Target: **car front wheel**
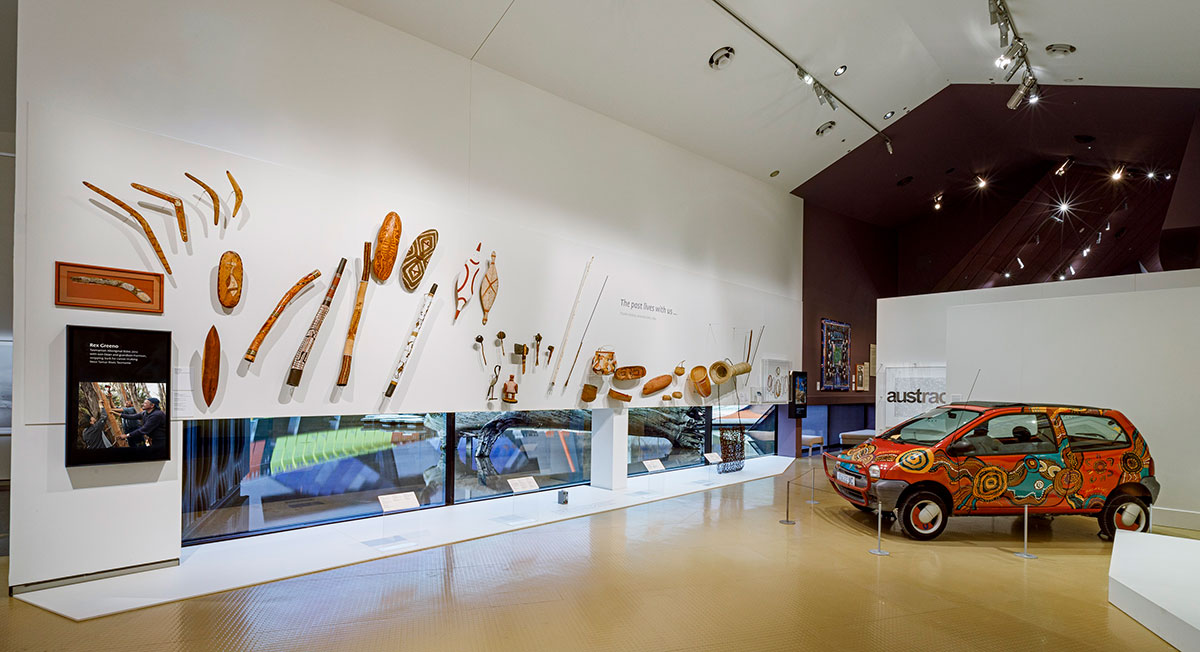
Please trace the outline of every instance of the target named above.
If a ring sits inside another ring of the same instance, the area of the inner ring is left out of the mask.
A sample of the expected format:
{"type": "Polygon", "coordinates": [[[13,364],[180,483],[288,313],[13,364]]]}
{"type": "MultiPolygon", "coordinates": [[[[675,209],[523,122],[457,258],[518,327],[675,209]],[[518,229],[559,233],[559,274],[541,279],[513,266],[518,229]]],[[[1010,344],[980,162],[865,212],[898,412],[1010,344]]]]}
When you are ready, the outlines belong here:
{"type": "Polygon", "coordinates": [[[901,505],[899,516],[903,530],[910,537],[917,540],[930,540],[939,536],[946,527],[949,515],[949,510],[942,497],[931,491],[916,491],[905,498],[901,505]]]}
{"type": "Polygon", "coordinates": [[[1099,522],[1102,536],[1111,539],[1117,530],[1144,532],[1148,531],[1150,522],[1150,511],[1146,502],[1141,498],[1135,495],[1122,493],[1111,497],[1106,503],[1100,515],[1099,522]]]}

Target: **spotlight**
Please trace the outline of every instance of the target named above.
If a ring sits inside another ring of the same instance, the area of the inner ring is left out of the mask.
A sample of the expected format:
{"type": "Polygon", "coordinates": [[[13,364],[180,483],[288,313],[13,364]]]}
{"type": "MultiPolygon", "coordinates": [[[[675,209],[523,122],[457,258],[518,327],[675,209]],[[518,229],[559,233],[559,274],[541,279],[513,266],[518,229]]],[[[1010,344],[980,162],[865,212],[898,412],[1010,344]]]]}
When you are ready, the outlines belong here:
{"type": "Polygon", "coordinates": [[[808,85],[812,85],[814,82],[814,78],[808,73],[805,70],[798,68],[797,71],[798,76],[800,77],[804,84],[808,85]]]}
{"type": "Polygon", "coordinates": [[[1020,59],[1016,60],[1016,63],[1006,68],[1007,71],[1004,76],[1004,80],[1008,82],[1014,77],[1016,73],[1024,68],[1028,71],[1028,65],[1027,60],[1022,56],[1020,59]]]}
{"type": "Polygon", "coordinates": [[[1076,273],[1075,269],[1074,268],[1072,264],[1071,266],[1070,264],[1069,269],[1071,275],[1075,275],[1076,273]]]}
{"type": "Polygon", "coordinates": [[[1106,225],[1105,231],[1107,231],[1111,230],[1111,222],[1108,222],[1106,225]]]}
{"type": "Polygon", "coordinates": [[[1102,236],[1102,232],[1098,232],[1097,235],[1097,239],[1096,243],[1099,244],[1101,241],[1102,236]]]}
{"type": "Polygon", "coordinates": [[[1070,166],[1073,162],[1073,157],[1068,157],[1060,166],[1055,172],[1055,176],[1064,176],[1066,171],[1070,166]]]}
{"type": "Polygon", "coordinates": [[[1060,274],[1059,279],[1060,281],[1064,281],[1066,280],[1066,276],[1064,274],[1060,274]]]}
{"type": "Polygon", "coordinates": [[[891,140],[885,137],[885,146],[889,155],[894,155],[894,150],[893,145],[891,140]]]}
{"type": "Polygon", "coordinates": [[[1147,173],[1147,178],[1152,180],[1157,178],[1156,177],[1156,173],[1153,171],[1151,171],[1147,173]]]}
{"type": "Polygon", "coordinates": [[[940,210],[942,206],[943,194],[940,194],[935,197],[934,202],[934,210],[940,210]]]}
{"type": "Polygon", "coordinates": [[[884,119],[887,120],[894,116],[895,112],[893,111],[889,111],[883,115],[884,119]]]}
{"type": "Polygon", "coordinates": [[[1005,272],[1004,274],[1004,278],[1007,278],[1005,279],[1011,278],[1011,274],[1009,272],[1005,272]]]}
{"type": "Polygon", "coordinates": [[[1017,109],[1021,102],[1030,92],[1036,83],[1036,79],[1030,74],[1026,73],[1021,82],[1005,106],[1011,110],[1017,109]]]}
{"type": "Polygon", "coordinates": [[[836,111],[838,106],[833,95],[828,89],[818,82],[813,82],[813,90],[817,97],[820,104],[824,105],[828,104],[831,109],[836,111]]]}
{"type": "Polygon", "coordinates": [[[1164,175],[1164,178],[1167,180],[1171,180],[1172,176],[1170,173],[1168,173],[1164,175]]]}
{"type": "Polygon", "coordinates": [[[977,187],[981,189],[985,188],[988,184],[987,180],[982,177],[983,176],[976,175],[975,180],[977,187]]]}
{"type": "Polygon", "coordinates": [[[1005,69],[1017,59],[1024,56],[1026,48],[1024,41],[1020,39],[1016,39],[1007,49],[1007,50],[996,59],[995,63],[997,68],[1005,69]]]}
{"type": "Polygon", "coordinates": [[[1028,103],[1032,105],[1037,104],[1041,97],[1035,92],[1030,94],[1028,98],[1028,103]]]}
{"type": "Polygon", "coordinates": [[[1112,180],[1117,181],[1122,180],[1125,170],[1124,166],[1119,166],[1112,172],[1111,176],[1112,180]]]}
{"type": "Polygon", "coordinates": [[[1087,257],[1089,255],[1090,251],[1090,247],[1087,247],[1083,249],[1082,253],[1083,257],[1087,257]]]}
{"type": "Polygon", "coordinates": [[[1070,205],[1066,202],[1060,202],[1058,206],[1058,211],[1061,213],[1067,213],[1070,209],[1070,205]]]}
{"type": "Polygon", "coordinates": [[[1016,260],[1020,268],[1020,269],[1024,269],[1025,267],[1020,257],[1016,257],[1018,258],[1016,260]]]}
{"type": "Polygon", "coordinates": [[[847,69],[847,65],[841,65],[833,72],[834,76],[840,76],[845,73],[847,69]]]}

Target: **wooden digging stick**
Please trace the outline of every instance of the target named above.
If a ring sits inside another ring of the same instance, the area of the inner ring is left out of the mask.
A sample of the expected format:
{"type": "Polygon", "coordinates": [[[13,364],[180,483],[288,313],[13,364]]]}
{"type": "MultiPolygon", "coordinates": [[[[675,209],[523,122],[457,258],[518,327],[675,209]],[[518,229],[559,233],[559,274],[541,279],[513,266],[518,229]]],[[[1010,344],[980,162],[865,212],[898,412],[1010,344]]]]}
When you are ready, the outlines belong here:
{"type": "Polygon", "coordinates": [[[550,384],[550,389],[553,390],[561,363],[563,351],[567,341],[577,310],[588,275],[592,264],[594,260],[594,256],[589,259],[585,267],[577,292],[559,348],[560,356],[555,362],[550,384]]]}
{"type": "Polygon", "coordinates": [[[151,227],[141,215],[129,205],[106,191],[86,181],[82,181],[85,186],[104,197],[124,210],[138,222],[156,254],[168,274],[172,273],[170,265],[151,227]]]}
{"type": "Polygon", "coordinates": [[[371,242],[364,242],[363,265],[363,270],[357,292],[355,305],[348,331],[343,351],[342,362],[337,381],[337,386],[344,386],[348,384],[356,336],[365,300],[365,296],[371,271],[371,242]]]}
{"type": "Polygon", "coordinates": [[[244,358],[248,362],[253,363],[260,348],[269,332],[290,301],[305,287],[321,276],[320,270],[315,270],[298,281],[286,292],[257,334],[245,353],[244,358]]]}

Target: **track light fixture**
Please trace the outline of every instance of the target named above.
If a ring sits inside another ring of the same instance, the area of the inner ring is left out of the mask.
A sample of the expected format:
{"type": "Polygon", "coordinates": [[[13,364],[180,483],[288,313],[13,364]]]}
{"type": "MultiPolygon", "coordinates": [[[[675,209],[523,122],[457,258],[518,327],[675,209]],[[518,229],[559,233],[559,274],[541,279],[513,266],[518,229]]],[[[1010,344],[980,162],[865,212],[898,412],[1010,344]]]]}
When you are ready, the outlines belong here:
{"type": "Polygon", "coordinates": [[[1031,104],[1036,104],[1040,98],[1040,92],[1036,84],[1036,78],[1027,56],[1028,46],[1020,35],[1013,21],[1005,0],[988,0],[990,24],[997,26],[1000,32],[1000,46],[1003,52],[995,61],[996,67],[1006,71],[1004,78],[1006,82],[1011,80],[1019,70],[1024,70],[1022,81],[1006,105],[1011,110],[1015,110],[1024,99],[1028,98],[1031,104]],[[1010,44],[1010,31],[1012,38],[1010,44]]]}
{"type": "Polygon", "coordinates": [[[1011,26],[1011,20],[1007,8],[1002,0],[989,0],[989,9],[990,23],[998,26],[1000,34],[1000,39],[1001,47],[1007,47],[1009,44],[1009,34],[1011,26]]]}
{"type": "Polygon", "coordinates": [[[798,67],[797,70],[797,76],[802,80],[805,85],[811,85],[815,82],[813,76],[803,69],[798,67]]]}
{"type": "Polygon", "coordinates": [[[1120,181],[1124,178],[1125,168],[1123,165],[1118,167],[1112,172],[1111,176],[1112,180],[1116,181],[1120,181]]]}
{"type": "Polygon", "coordinates": [[[1066,171],[1070,166],[1073,162],[1073,157],[1069,157],[1056,169],[1055,174],[1057,176],[1064,176],[1066,171]]]}
{"type": "Polygon", "coordinates": [[[1022,81],[1007,103],[1007,107],[1011,110],[1017,109],[1021,102],[1030,92],[1036,83],[1036,79],[1030,74],[1026,73],[1023,78],[1022,81]]]}
{"type": "Polygon", "coordinates": [[[1076,272],[1073,266],[1074,265],[1069,265],[1069,271],[1072,276],[1076,274],[1076,272]]]}
{"type": "Polygon", "coordinates": [[[828,104],[831,109],[835,111],[838,109],[838,105],[834,96],[828,89],[818,82],[814,82],[812,86],[820,104],[824,105],[828,104]]]}
{"type": "Polygon", "coordinates": [[[987,187],[988,183],[986,179],[979,175],[975,175],[975,181],[977,188],[983,189],[987,187]]]}
{"type": "Polygon", "coordinates": [[[1026,267],[1025,266],[1020,257],[1016,257],[1016,261],[1018,264],[1020,269],[1024,269],[1026,267]]]}
{"type": "Polygon", "coordinates": [[[941,210],[942,204],[943,194],[938,194],[934,200],[934,206],[933,206],[935,210],[941,210]]]}
{"type": "Polygon", "coordinates": [[[1090,247],[1085,247],[1082,251],[1082,253],[1083,257],[1087,257],[1089,255],[1090,251],[1090,247]]]}
{"type": "Polygon", "coordinates": [[[1152,180],[1156,179],[1157,174],[1153,171],[1149,171],[1146,176],[1147,176],[1147,178],[1152,180]]]}

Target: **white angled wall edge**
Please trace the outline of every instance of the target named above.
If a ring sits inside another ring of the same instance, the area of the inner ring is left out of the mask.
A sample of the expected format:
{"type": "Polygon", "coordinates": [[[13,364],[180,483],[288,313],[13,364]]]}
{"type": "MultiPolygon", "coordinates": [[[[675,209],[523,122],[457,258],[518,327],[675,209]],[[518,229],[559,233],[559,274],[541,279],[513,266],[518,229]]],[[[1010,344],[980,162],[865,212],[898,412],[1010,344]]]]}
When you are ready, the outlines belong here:
{"type": "Polygon", "coordinates": [[[1200,602],[1196,598],[1196,587],[1200,585],[1200,540],[1188,539],[1145,533],[1118,531],[1114,540],[1109,572],[1109,602],[1133,618],[1172,645],[1185,652],[1200,651],[1200,602]]]}
{"type": "Polygon", "coordinates": [[[628,411],[623,408],[602,408],[592,410],[591,484],[597,488],[619,490],[626,488],[628,481],[628,411]]]}
{"type": "Polygon", "coordinates": [[[761,348],[800,363],[800,333],[788,327],[800,319],[802,202],[792,195],[331,3],[264,0],[254,13],[234,1],[193,4],[130,0],[93,4],[46,0],[22,3],[18,17],[17,182],[14,263],[15,376],[10,584],[24,584],[159,560],[179,543],[180,471],[179,423],[173,425],[173,461],[153,468],[137,465],[69,473],[63,466],[64,326],[69,323],[174,331],[174,367],[196,367],[207,327],[217,325],[225,357],[219,394],[205,418],[482,410],[490,376],[472,343],[476,334],[510,333],[509,346],[540,333],[557,345],[587,257],[597,256],[568,348],[554,355],[573,357],[587,313],[605,276],[611,278],[569,387],[566,360],[553,395],[544,364],[520,378],[519,409],[575,407],[590,349],[611,345],[628,362],[669,370],[683,356],[704,364],[742,346],[730,329],[767,325],[761,348]],[[396,399],[378,403],[420,299],[392,285],[370,285],[349,388],[332,391],[353,293],[342,283],[298,391],[285,392],[281,381],[339,257],[356,258],[391,209],[402,215],[402,248],[422,229],[438,228],[441,239],[424,282],[441,288],[396,399]],[[54,307],[51,286],[54,260],[161,271],[141,234],[99,207],[80,182],[86,179],[138,205],[130,181],[180,194],[197,238],[179,243],[169,216],[145,209],[174,268],[161,317],[54,307]],[[485,328],[475,298],[457,324],[451,324],[454,277],[468,250],[478,241],[497,252],[501,291],[485,328]],[[227,168],[247,193],[238,221],[214,230],[206,201],[182,175],[186,170],[222,187],[227,168]],[[228,317],[213,308],[209,277],[222,250],[238,250],[246,266],[243,301],[228,317]],[[252,368],[241,368],[240,355],[284,289],[316,267],[324,276],[286,310],[252,368]],[[68,542],[97,541],[115,530],[152,546],[93,546],[87,555],[64,555],[68,542]],[[137,49],[108,35],[129,32],[131,15],[155,28],[137,29],[137,49]],[[275,84],[253,84],[233,71],[271,69],[275,84]],[[179,52],[145,68],[146,51],[179,52]],[[79,60],[89,61],[88,74],[78,75],[79,60]]]}

